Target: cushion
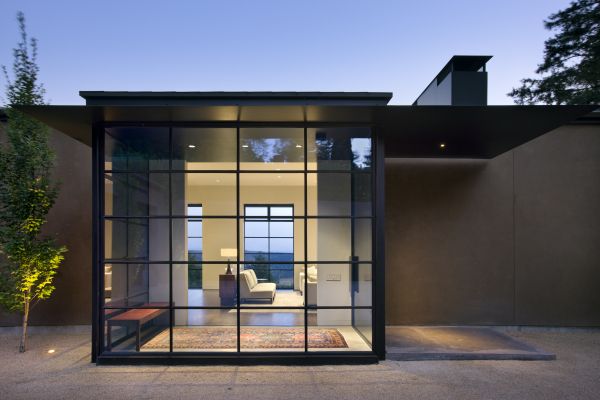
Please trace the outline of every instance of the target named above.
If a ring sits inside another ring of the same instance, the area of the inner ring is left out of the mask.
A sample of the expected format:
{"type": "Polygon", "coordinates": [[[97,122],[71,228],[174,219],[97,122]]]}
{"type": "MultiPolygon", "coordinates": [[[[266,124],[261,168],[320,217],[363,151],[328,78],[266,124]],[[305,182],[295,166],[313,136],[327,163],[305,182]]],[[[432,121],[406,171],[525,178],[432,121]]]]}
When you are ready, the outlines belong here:
{"type": "Polygon", "coordinates": [[[250,294],[250,298],[272,298],[276,290],[276,284],[269,282],[267,283],[260,283],[253,287],[250,294]]]}
{"type": "Polygon", "coordinates": [[[258,284],[258,280],[254,270],[253,269],[249,269],[248,271],[250,275],[251,279],[251,287],[253,287],[258,284]]]}
{"type": "Polygon", "coordinates": [[[316,266],[312,266],[307,269],[307,274],[309,282],[310,281],[317,281],[318,277],[317,276],[317,268],[316,266]]]}

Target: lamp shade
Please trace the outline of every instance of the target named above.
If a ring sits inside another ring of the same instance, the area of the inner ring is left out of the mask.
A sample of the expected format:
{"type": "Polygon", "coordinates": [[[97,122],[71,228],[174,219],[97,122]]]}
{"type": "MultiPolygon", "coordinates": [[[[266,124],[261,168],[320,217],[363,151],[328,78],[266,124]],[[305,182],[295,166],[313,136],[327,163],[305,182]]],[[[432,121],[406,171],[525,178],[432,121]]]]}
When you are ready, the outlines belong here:
{"type": "Polygon", "coordinates": [[[237,249],[235,248],[222,248],[221,251],[221,256],[224,257],[230,258],[233,257],[237,257],[237,249]]]}

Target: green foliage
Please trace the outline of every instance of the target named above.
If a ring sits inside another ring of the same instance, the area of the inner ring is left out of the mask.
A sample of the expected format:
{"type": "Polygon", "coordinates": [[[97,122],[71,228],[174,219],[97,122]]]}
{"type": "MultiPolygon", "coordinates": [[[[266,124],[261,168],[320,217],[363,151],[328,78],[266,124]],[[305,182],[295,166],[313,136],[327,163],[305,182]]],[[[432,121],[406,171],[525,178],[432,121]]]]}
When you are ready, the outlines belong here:
{"type": "Polygon", "coordinates": [[[538,66],[536,73],[541,76],[537,79],[525,79],[521,81],[522,86],[511,91],[508,95],[512,97],[517,104],[533,104],[537,103],[554,104],[600,104],[600,0],[575,0],[565,9],[551,15],[545,23],[546,29],[558,31],[556,35],[545,42],[544,61],[538,66]]]}
{"type": "Polygon", "coordinates": [[[48,298],[54,289],[52,282],[58,268],[64,257],[65,247],[56,245],[54,239],[41,235],[47,214],[54,204],[59,189],[51,180],[51,172],[54,162],[54,155],[48,145],[48,130],[44,125],[20,112],[14,107],[21,105],[44,105],[44,88],[38,83],[37,46],[35,38],[28,41],[23,13],[19,13],[17,17],[21,35],[21,40],[13,51],[14,57],[13,69],[14,81],[10,80],[6,68],[2,67],[7,81],[6,91],[8,123],[6,129],[8,142],[0,148],[0,303],[8,310],[26,312],[40,300],[48,298]]]}

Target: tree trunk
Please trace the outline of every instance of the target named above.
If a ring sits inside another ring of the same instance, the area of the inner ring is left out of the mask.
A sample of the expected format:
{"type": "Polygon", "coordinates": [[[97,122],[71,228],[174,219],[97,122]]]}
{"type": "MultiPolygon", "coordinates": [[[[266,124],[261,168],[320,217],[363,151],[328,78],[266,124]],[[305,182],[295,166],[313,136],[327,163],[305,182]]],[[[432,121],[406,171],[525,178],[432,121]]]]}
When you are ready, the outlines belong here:
{"type": "Polygon", "coordinates": [[[28,318],[29,316],[29,308],[30,304],[28,300],[26,300],[24,307],[23,315],[22,328],[22,333],[19,348],[19,352],[23,353],[24,352],[26,351],[27,337],[28,318]]]}

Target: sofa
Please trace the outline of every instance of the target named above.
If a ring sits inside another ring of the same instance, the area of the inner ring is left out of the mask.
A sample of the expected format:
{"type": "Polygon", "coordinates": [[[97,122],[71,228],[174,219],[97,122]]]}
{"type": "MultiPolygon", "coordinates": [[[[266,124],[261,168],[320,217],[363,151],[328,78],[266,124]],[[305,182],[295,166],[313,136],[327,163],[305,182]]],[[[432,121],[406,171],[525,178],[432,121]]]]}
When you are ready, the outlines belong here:
{"type": "Polygon", "coordinates": [[[306,278],[306,285],[305,302],[307,306],[317,306],[317,280],[318,282],[317,267],[315,266],[311,266],[307,268],[307,280],[304,272],[299,273],[300,283],[300,291],[303,292],[305,288],[305,280],[306,278]]]}
{"type": "Polygon", "coordinates": [[[259,300],[267,300],[273,303],[276,295],[276,284],[271,282],[264,282],[259,283],[254,270],[250,269],[240,272],[240,301],[245,302],[259,300]]]}

